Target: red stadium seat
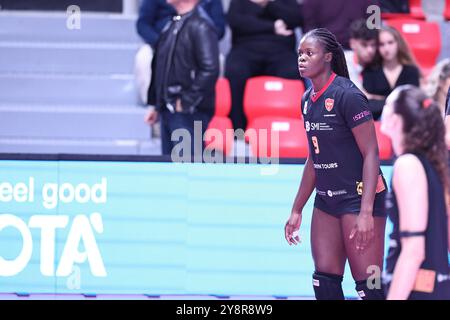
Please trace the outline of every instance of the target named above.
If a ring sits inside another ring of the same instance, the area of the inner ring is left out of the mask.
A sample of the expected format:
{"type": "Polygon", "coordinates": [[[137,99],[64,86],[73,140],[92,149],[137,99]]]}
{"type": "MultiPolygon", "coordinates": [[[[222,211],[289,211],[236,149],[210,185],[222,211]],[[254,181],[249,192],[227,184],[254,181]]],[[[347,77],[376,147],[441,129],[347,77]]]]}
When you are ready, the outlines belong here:
{"type": "Polygon", "coordinates": [[[444,12],[444,17],[446,20],[450,20],[450,0],[446,0],[444,12]]]}
{"type": "Polygon", "coordinates": [[[412,17],[420,18],[421,19],[425,19],[425,15],[423,11],[422,4],[422,0],[409,0],[410,9],[410,13],[412,17]]]}
{"type": "Polygon", "coordinates": [[[230,119],[227,117],[214,116],[210,122],[207,130],[205,133],[205,142],[206,148],[210,149],[214,149],[221,152],[225,155],[228,155],[231,151],[233,147],[234,141],[234,133],[232,124],[230,119]]]}
{"type": "Polygon", "coordinates": [[[425,20],[426,18],[422,8],[422,0],[409,0],[410,13],[382,13],[381,16],[383,20],[396,19],[414,19],[425,20]]]}
{"type": "Polygon", "coordinates": [[[429,74],[437,62],[437,60],[441,50],[441,41],[440,28],[438,23],[415,20],[394,19],[385,22],[399,31],[403,36],[409,45],[418,63],[425,75],[429,74]]]}
{"type": "Polygon", "coordinates": [[[231,108],[231,92],[229,82],[226,78],[219,78],[216,83],[215,92],[216,92],[215,103],[215,116],[227,117],[229,115],[231,108]]]}
{"type": "Polygon", "coordinates": [[[246,131],[246,137],[248,138],[253,156],[261,157],[290,158],[306,158],[308,155],[308,144],[303,122],[303,120],[284,117],[262,117],[253,120],[249,125],[246,131]]]}
{"type": "Polygon", "coordinates": [[[248,123],[259,117],[270,116],[288,117],[297,119],[301,119],[301,99],[304,92],[304,86],[302,80],[291,80],[275,77],[263,76],[255,77],[248,80],[246,85],[244,97],[244,111],[247,117],[248,123]]]}
{"type": "Polygon", "coordinates": [[[378,121],[376,121],[375,124],[376,133],[379,150],[379,154],[380,160],[389,160],[392,158],[393,154],[392,146],[390,138],[385,135],[380,131],[380,127],[381,123],[378,121]]]}

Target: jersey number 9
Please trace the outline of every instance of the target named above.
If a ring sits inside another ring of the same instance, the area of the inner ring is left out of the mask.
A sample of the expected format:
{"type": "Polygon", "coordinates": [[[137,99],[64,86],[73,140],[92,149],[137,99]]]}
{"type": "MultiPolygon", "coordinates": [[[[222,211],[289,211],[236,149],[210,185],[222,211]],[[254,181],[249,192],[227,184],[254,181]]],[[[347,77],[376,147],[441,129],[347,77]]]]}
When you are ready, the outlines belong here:
{"type": "Polygon", "coordinates": [[[312,141],[314,148],[315,153],[318,154],[320,153],[320,151],[317,137],[316,136],[312,136],[312,141]]]}

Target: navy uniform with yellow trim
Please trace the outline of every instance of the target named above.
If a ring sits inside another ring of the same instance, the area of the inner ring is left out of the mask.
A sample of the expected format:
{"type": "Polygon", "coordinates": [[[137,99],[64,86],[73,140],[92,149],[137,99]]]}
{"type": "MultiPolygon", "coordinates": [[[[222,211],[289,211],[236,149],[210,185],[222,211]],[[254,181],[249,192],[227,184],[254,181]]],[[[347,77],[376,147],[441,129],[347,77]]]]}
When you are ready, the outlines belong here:
{"type": "MultiPolygon", "coordinates": [[[[351,130],[361,124],[372,119],[372,115],[369,110],[367,98],[349,79],[338,76],[333,73],[325,86],[318,92],[313,95],[311,87],[306,91],[302,100],[302,108],[304,119],[304,124],[308,139],[310,156],[312,160],[316,175],[316,196],[314,206],[324,212],[338,217],[343,214],[350,213],[358,214],[360,210],[363,185],[362,181],[363,165],[363,157],[351,130]]],[[[386,191],[386,183],[380,169],[373,214],[375,216],[386,216],[384,208],[384,198],[386,191]]]]}

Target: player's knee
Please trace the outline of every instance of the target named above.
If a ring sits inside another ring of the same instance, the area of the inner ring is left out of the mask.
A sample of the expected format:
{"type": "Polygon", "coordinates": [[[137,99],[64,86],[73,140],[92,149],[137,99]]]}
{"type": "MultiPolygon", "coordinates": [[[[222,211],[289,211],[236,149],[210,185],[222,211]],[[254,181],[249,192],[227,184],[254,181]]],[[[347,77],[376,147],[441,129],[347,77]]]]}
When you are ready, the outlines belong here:
{"type": "Polygon", "coordinates": [[[343,276],[339,275],[324,273],[315,271],[313,275],[313,285],[315,296],[317,300],[345,300],[342,288],[342,284],[343,276]]]}
{"type": "Polygon", "coordinates": [[[362,300],[383,300],[385,299],[385,295],[384,291],[383,286],[379,286],[369,285],[367,280],[363,280],[361,281],[356,281],[356,290],[358,294],[362,300]]]}

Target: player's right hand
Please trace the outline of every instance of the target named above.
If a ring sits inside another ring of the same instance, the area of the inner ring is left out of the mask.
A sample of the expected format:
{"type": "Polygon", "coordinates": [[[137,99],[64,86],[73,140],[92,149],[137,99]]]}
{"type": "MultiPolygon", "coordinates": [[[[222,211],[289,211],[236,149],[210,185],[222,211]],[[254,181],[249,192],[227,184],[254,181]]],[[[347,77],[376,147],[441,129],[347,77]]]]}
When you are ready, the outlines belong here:
{"type": "Polygon", "coordinates": [[[300,243],[301,243],[300,236],[299,238],[298,231],[299,231],[302,219],[302,214],[298,212],[292,212],[285,226],[285,236],[286,240],[289,244],[290,245],[296,245],[300,243]]]}

